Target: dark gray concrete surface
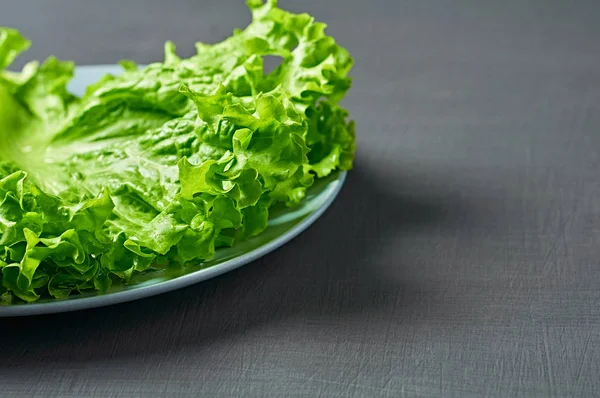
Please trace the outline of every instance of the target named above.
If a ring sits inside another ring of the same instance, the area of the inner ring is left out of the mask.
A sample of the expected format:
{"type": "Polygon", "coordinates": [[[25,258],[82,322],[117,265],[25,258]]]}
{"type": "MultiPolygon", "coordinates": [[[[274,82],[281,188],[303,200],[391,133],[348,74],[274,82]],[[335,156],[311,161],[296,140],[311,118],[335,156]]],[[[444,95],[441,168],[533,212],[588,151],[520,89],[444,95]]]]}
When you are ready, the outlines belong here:
{"type": "MultiPolygon", "coordinates": [[[[460,397],[599,397],[600,393],[600,8],[595,1],[355,0],[281,0],[282,7],[309,12],[330,25],[329,31],[356,57],[355,84],[345,103],[358,123],[359,145],[355,168],[337,202],[316,225],[280,250],[235,272],[183,290],[114,307],[51,316],[0,320],[0,396],[116,397],[157,396],[460,397]]],[[[84,64],[113,63],[124,57],[143,62],[161,59],[164,40],[175,40],[182,55],[192,54],[194,41],[215,42],[250,20],[241,1],[0,0],[0,24],[21,28],[35,43],[21,62],[52,54],[84,64]]]]}

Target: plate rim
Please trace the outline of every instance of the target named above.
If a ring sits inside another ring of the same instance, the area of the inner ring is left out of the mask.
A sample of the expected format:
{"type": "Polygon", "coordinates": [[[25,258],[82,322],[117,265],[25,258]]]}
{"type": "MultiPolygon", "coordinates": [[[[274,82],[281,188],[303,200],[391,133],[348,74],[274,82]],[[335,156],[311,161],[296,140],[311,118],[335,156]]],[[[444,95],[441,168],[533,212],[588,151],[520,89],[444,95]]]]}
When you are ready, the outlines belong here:
{"type": "Polygon", "coordinates": [[[240,256],[227,260],[222,263],[150,285],[146,285],[122,291],[77,299],[61,300],[54,302],[24,304],[0,306],[0,318],[7,317],[15,317],[61,313],[89,309],[119,304],[162,294],[183,288],[219,276],[248,264],[276,250],[292,240],[307,229],[320,218],[336,199],[346,179],[347,172],[341,172],[338,178],[330,183],[332,187],[325,200],[316,210],[285,233],[265,244],[240,256]]]}
{"type": "MultiPolygon", "coordinates": [[[[8,305],[0,305],[0,318],[15,317],[62,313],[108,306],[132,301],[162,294],[183,288],[219,276],[248,264],[272,252],[292,240],[318,220],[332,204],[337,197],[343,186],[347,176],[347,171],[342,171],[335,180],[331,181],[326,189],[331,191],[326,194],[323,204],[286,232],[265,244],[239,256],[232,258],[221,263],[164,281],[107,294],[100,294],[95,296],[62,300],[54,302],[8,305]]],[[[77,67],[76,70],[101,69],[110,66],[115,69],[116,65],[88,65],[77,67]]]]}

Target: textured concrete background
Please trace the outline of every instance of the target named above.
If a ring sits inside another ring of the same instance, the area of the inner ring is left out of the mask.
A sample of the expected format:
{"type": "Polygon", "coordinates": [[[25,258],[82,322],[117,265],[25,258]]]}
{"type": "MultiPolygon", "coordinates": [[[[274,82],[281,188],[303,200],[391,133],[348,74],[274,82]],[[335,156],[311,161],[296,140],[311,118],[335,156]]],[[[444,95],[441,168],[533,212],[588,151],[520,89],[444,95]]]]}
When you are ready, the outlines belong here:
{"type": "MultiPolygon", "coordinates": [[[[288,245],[247,267],[210,281],[166,295],[117,306],[62,315],[0,320],[0,396],[267,396],[512,397],[591,397],[600,395],[600,155],[600,9],[594,1],[503,1],[281,0],[283,7],[309,12],[330,25],[329,31],[356,57],[355,85],[345,103],[358,123],[359,143],[356,165],[338,201],[315,226],[288,245]]],[[[240,1],[0,0],[0,24],[21,28],[35,43],[23,60],[54,54],[83,64],[112,63],[124,57],[144,62],[162,59],[162,43],[174,39],[183,55],[191,54],[194,41],[216,42],[250,19],[240,1]]]]}

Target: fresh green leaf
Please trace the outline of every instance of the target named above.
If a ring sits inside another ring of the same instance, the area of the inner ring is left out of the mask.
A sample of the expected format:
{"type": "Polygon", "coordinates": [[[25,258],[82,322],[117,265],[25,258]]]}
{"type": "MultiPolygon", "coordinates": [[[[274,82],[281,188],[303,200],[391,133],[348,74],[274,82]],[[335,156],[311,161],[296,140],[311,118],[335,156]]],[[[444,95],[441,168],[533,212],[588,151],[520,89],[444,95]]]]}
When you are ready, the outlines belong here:
{"type": "Polygon", "coordinates": [[[232,37],[213,45],[197,43],[197,54],[184,60],[177,55],[174,43],[165,43],[165,61],[141,67],[131,61],[122,61],[123,74],[107,75],[89,87],[80,99],[66,89],[74,71],[74,64],[51,57],[41,64],[30,62],[19,73],[6,70],[30,42],[14,29],[0,28],[0,254],[0,303],[33,302],[44,296],[63,298],[78,292],[107,292],[114,283],[127,283],[133,275],[155,269],[200,265],[214,256],[219,247],[229,246],[265,231],[273,205],[294,205],[302,201],[315,179],[352,167],[355,149],[355,130],[340,102],[350,86],[351,56],[325,32],[325,26],[306,14],[293,14],[277,8],[277,1],[248,0],[254,21],[244,30],[236,30],[232,37]],[[266,57],[277,57],[282,63],[268,74],[263,66],[266,57]]]}

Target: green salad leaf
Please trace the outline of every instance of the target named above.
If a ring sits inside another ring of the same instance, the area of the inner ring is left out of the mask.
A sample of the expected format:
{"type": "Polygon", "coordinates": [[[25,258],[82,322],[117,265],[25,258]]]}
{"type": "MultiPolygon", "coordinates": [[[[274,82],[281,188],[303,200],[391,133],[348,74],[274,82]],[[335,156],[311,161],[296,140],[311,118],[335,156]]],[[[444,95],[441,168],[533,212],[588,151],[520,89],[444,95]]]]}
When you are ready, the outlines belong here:
{"type": "Polygon", "coordinates": [[[346,50],[325,34],[325,26],[306,14],[293,14],[279,9],[275,1],[248,1],[254,21],[217,45],[197,44],[197,54],[184,60],[178,56],[173,42],[165,43],[165,61],[139,68],[133,61],[122,61],[123,73],[117,76],[107,75],[89,87],[81,98],[70,93],[67,88],[75,70],[74,64],[51,57],[41,64],[30,62],[18,73],[5,69],[31,44],[17,30],[0,27],[0,303],[20,301],[32,302],[44,297],[64,298],[75,292],[106,291],[115,283],[127,283],[135,273],[168,267],[196,266],[213,257],[216,250],[262,232],[267,226],[270,208],[280,202],[290,207],[302,201],[315,179],[352,167],[355,148],[355,128],[339,103],[349,88],[352,59],[346,50]],[[272,56],[280,58],[280,66],[266,74],[263,60],[272,56]]]}

